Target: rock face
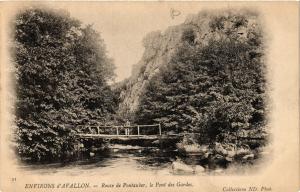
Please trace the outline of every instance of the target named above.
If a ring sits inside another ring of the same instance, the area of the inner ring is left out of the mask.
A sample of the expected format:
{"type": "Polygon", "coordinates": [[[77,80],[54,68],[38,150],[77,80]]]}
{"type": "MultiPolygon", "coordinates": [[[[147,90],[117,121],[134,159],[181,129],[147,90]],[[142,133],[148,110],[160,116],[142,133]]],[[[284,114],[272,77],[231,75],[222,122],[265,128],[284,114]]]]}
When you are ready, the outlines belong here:
{"type": "Polygon", "coordinates": [[[124,84],[120,96],[119,113],[129,116],[138,109],[140,98],[148,84],[155,75],[159,73],[160,69],[170,62],[177,49],[182,43],[184,41],[201,46],[206,46],[211,38],[217,39],[225,36],[224,31],[229,30],[236,30],[234,34],[238,35],[234,38],[247,39],[250,31],[256,27],[256,14],[245,11],[223,11],[221,12],[215,11],[213,12],[201,12],[198,14],[189,16],[184,23],[179,25],[170,27],[163,33],[159,31],[151,32],[144,38],[143,43],[145,50],[142,58],[134,67],[132,71],[132,75],[124,84]],[[245,13],[247,14],[247,19],[246,24],[241,27],[235,27],[232,25],[236,25],[240,22],[243,22],[243,17],[240,16],[245,13]],[[211,29],[215,27],[215,31],[211,29]]]}
{"type": "Polygon", "coordinates": [[[175,49],[180,41],[181,27],[170,27],[163,35],[160,31],[150,33],[144,38],[143,42],[145,49],[144,55],[143,56],[139,63],[134,66],[131,77],[125,86],[125,89],[120,93],[121,101],[119,108],[120,113],[132,113],[136,111],[138,107],[139,103],[139,99],[146,87],[148,83],[154,75],[158,73],[161,67],[169,62],[175,49]]]}

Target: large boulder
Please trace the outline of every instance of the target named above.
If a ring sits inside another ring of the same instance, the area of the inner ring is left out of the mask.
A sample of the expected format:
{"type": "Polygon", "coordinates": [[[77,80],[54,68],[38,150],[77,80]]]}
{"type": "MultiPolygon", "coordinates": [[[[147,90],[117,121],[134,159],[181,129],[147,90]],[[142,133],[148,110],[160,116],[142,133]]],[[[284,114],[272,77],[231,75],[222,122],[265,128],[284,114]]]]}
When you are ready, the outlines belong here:
{"type": "Polygon", "coordinates": [[[196,165],[194,172],[197,173],[201,173],[205,172],[205,168],[199,165],[196,165]]]}
{"type": "Polygon", "coordinates": [[[187,165],[184,163],[178,160],[177,160],[173,162],[171,166],[173,173],[178,174],[191,174],[195,173],[195,171],[191,166],[187,165]]]}

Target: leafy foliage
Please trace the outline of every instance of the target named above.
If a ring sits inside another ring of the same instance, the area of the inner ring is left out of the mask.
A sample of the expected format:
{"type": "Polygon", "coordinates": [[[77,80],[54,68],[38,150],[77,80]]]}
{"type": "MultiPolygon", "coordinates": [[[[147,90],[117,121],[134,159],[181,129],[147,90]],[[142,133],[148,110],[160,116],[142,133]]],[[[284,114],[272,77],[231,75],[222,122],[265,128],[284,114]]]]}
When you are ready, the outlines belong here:
{"type": "Polygon", "coordinates": [[[97,32],[90,26],[83,27],[79,21],[70,17],[67,13],[52,10],[28,9],[17,15],[15,21],[15,59],[17,84],[16,89],[17,94],[16,111],[16,116],[18,147],[18,152],[23,156],[28,157],[33,160],[40,160],[61,157],[73,153],[76,140],[74,134],[79,131],[76,125],[86,123],[88,119],[95,119],[99,121],[104,121],[108,113],[113,113],[115,105],[112,92],[106,82],[114,77],[112,60],[107,57],[104,43],[97,32]]]}
{"type": "Polygon", "coordinates": [[[196,38],[196,31],[192,31],[192,27],[183,32],[181,45],[168,64],[161,68],[159,74],[152,78],[141,100],[141,104],[136,114],[136,121],[140,123],[162,123],[166,130],[176,132],[199,133],[201,136],[197,138],[199,143],[208,143],[217,141],[226,142],[236,142],[241,132],[249,132],[251,129],[256,131],[256,136],[262,135],[266,120],[266,107],[265,102],[266,98],[266,86],[265,71],[262,33],[258,25],[248,25],[248,21],[247,14],[243,15],[238,15],[230,14],[226,16],[221,15],[213,18],[209,21],[210,33],[208,36],[208,43],[204,44],[194,41],[196,38]]]}

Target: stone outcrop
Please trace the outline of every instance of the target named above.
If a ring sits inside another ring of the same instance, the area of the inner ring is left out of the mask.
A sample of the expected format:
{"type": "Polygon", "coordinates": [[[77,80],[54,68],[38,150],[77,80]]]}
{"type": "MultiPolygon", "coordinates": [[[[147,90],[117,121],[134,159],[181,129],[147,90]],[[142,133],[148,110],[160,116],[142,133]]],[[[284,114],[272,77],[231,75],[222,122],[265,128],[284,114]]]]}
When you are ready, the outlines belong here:
{"type": "Polygon", "coordinates": [[[198,14],[189,16],[184,23],[176,26],[171,26],[163,33],[159,31],[151,32],[144,38],[143,43],[145,50],[141,59],[133,68],[131,77],[124,82],[120,96],[119,113],[126,114],[133,114],[138,108],[141,96],[145,90],[149,82],[160,70],[160,69],[171,61],[172,56],[183,41],[188,41],[192,44],[197,44],[197,46],[206,46],[211,38],[218,39],[226,36],[225,32],[235,30],[233,34],[242,41],[251,38],[251,30],[255,31],[257,19],[256,20],[257,14],[246,11],[223,11],[221,12],[215,11],[213,12],[201,12],[198,14]],[[247,19],[246,24],[236,27],[239,23],[244,22],[242,15],[247,14],[247,19]]]}
{"type": "Polygon", "coordinates": [[[139,100],[148,83],[154,75],[158,73],[161,67],[169,62],[174,52],[177,45],[180,41],[181,27],[170,27],[163,35],[160,31],[150,33],[144,38],[143,42],[145,49],[144,55],[140,61],[134,66],[131,77],[128,81],[123,90],[120,94],[121,100],[119,107],[119,111],[123,113],[131,113],[136,111],[139,104],[139,100]]]}

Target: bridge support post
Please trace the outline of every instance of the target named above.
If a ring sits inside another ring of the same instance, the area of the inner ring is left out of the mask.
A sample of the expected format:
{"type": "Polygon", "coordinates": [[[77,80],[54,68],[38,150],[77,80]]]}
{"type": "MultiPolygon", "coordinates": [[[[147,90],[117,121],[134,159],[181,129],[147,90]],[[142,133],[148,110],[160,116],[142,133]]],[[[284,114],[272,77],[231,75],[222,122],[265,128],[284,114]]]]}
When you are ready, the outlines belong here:
{"type": "Polygon", "coordinates": [[[138,135],[140,135],[140,129],[139,124],[137,127],[138,135]]]}
{"type": "Polygon", "coordinates": [[[97,125],[97,134],[99,134],[100,133],[99,128],[97,125]]]}
{"type": "Polygon", "coordinates": [[[161,135],[161,124],[159,124],[159,135],[161,135]]]}
{"type": "Polygon", "coordinates": [[[117,135],[119,135],[119,132],[118,127],[116,127],[117,135]]]}

